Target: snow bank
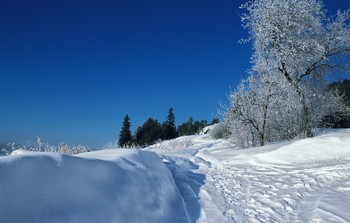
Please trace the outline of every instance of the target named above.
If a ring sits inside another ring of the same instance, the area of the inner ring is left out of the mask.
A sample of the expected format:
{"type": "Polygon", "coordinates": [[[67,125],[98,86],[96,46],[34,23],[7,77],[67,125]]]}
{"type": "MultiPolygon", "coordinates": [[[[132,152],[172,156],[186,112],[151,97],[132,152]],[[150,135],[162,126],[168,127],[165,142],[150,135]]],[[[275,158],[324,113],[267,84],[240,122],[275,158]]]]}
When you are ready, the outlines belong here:
{"type": "Polygon", "coordinates": [[[155,144],[144,149],[146,151],[151,151],[159,153],[174,154],[179,154],[183,153],[188,154],[195,154],[200,150],[204,148],[211,147],[215,142],[216,144],[219,140],[212,139],[208,134],[203,134],[205,135],[196,135],[184,136],[180,137],[170,140],[163,141],[155,144]]]}
{"type": "Polygon", "coordinates": [[[109,150],[83,154],[78,157],[45,153],[24,153],[20,151],[13,156],[0,158],[0,222],[34,222],[38,223],[71,222],[97,222],[101,223],[108,222],[188,222],[182,198],[169,171],[158,156],[154,152],[123,150],[109,150]]]}
{"type": "Polygon", "coordinates": [[[212,137],[217,139],[224,138],[225,138],[225,124],[223,123],[216,123],[218,124],[211,125],[204,127],[200,134],[208,134],[212,137]]]}
{"type": "Polygon", "coordinates": [[[272,143],[265,146],[241,150],[233,146],[226,140],[214,140],[209,134],[183,137],[168,141],[161,142],[145,149],[161,153],[163,158],[171,172],[180,192],[184,198],[188,213],[192,222],[207,223],[228,222],[350,222],[350,202],[350,141],[350,130],[338,130],[326,131],[314,138],[296,141],[288,141],[272,143]]]}
{"type": "MultiPolygon", "coordinates": [[[[219,140],[215,141],[200,142],[203,149],[199,150],[193,157],[188,157],[200,167],[196,173],[205,174],[205,183],[200,189],[199,195],[202,213],[197,222],[213,223],[220,222],[226,223],[233,222],[342,222],[350,222],[350,130],[335,130],[313,138],[291,142],[279,142],[260,147],[241,150],[234,148],[227,142],[219,140]]],[[[192,139],[193,147],[197,146],[196,140],[192,139]]],[[[189,155],[183,152],[179,155],[189,155]]]]}
{"type": "Polygon", "coordinates": [[[287,165],[292,164],[317,164],[336,161],[340,162],[343,160],[350,160],[350,130],[345,130],[327,134],[312,138],[301,140],[282,146],[275,150],[261,154],[257,154],[254,158],[256,162],[261,163],[266,163],[287,165]]]}

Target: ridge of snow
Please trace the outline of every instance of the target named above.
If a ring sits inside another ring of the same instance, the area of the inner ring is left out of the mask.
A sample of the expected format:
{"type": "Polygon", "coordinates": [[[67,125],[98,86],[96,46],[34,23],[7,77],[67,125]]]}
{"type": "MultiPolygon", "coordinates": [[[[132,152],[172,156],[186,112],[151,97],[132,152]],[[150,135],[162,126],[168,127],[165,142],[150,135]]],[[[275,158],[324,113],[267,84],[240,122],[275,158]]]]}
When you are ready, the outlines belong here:
{"type": "Polygon", "coordinates": [[[282,146],[279,148],[262,154],[258,154],[254,157],[258,163],[266,163],[287,165],[312,164],[318,164],[326,162],[334,162],[342,160],[350,160],[350,131],[344,131],[341,133],[332,133],[319,136],[312,138],[305,139],[296,141],[286,145],[282,146]]]}
{"type": "Polygon", "coordinates": [[[38,223],[51,222],[73,222],[77,223],[106,222],[188,222],[182,198],[168,169],[162,162],[158,155],[152,152],[129,150],[117,150],[113,151],[101,151],[84,154],[78,156],[58,155],[62,158],[57,161],[57,155],[46,153],[22,153],[12,156],[0,158],[0,222],[34,222],[38,223]]]}

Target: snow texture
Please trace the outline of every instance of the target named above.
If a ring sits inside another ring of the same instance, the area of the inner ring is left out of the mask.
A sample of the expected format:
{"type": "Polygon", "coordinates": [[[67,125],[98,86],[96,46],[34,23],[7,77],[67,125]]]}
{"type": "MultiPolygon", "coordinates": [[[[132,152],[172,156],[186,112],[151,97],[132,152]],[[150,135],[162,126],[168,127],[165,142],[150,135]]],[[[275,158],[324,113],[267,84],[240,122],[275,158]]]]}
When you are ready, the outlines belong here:
{"type": "Polygon", "coordinates": [[[21,151],[14,152],[14,156],[0,158],[0,222],[32,222],[41,223],[52,222],[166,222],[188,222],[182,198],[169,171],[156,154],[151,152],[126,150],[108,150],[84,154],[79,157],[46,153],[33,153],[21,151]]]}
{"type": "Polygon", "coordinates": [[[161,143],[146,149],[174,156],[179,156],[190,160],[200,168],[193,169],[194,173],[205,175],[205,183],[200,189],[198,197],[201,208],[201,214],[197,220],[197,222],[293,222],[350,222],[350,166],[350,130],[338,130],[314,138],[290,142],[282,142],[256,148],[241,150],[236,149],[225,140],[213,140],[207,135],[202,135],[187,137],[183,137],[167,142],[161,143]],[[167,146],[173,144],[182,145],[183,149],[177,146],[176,151],[171,151],[167,146]]]}
{"type": "Polygon", "coordinates": [[[61,155],[52,153],[37,153],[22,151],[13,152],[13,156],[0,158],[0,222],[144,222],[197,222],[201,223],[234,222],[350,222],[350,130],[338,130],[322,134],[314,138],[289,142],[281,142],[250,149],[240,150],[233,146],[226,140],[218,140],[211,138],[209,134],[181,137],[173,140],[161,142],[141,151],[129,150],[105,150],[87,153],[76,156],[61,155]]]}

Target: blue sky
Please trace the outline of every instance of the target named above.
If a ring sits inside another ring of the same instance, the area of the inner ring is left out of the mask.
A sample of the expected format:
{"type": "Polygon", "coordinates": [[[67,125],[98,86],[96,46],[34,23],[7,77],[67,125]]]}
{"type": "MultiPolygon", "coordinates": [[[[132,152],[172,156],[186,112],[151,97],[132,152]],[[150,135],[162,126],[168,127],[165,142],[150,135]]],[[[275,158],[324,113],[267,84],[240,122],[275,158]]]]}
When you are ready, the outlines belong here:
{"type": "MultiPolygon", "coordinates": [[[[246,31],[241,27],[238,8],[243,0],[179,0],[169,1],[165,0],[92,1],[88,0],[38,1],[2,0],[0,4],[0,75],[1,79],[0,96],[1,105],[0,114],[0,143],[15,142],[19,144],[34,144],[36,136],[40,136],[42,140],[54,144],[64,141],[69,144],[81,144],[94,147],[99,147],[118,138],[123,118],[128,113],[134,128],[141,125],[149,116],[163,122],[170,107],[174,108],[177,124],[181,124],[191,116],[196,120],[203,119],[210,121],[219,107],[219,101],[225,101],[230,86],[235,87],[240,80],[246,76],[245,71],[249,68],[251,46],[238,44],[239,39],[247,37],[246,31]]],[[[324,2],[332,13],[337,7],[349,7],[349,0],[328,0],[324,2]]]]}

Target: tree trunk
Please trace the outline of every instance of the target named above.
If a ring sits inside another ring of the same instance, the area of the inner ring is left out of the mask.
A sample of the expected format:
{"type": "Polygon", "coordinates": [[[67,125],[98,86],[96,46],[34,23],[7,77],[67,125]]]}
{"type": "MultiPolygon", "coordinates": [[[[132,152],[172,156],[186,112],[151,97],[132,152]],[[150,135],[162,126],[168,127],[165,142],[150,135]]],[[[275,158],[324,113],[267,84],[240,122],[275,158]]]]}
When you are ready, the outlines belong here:
{"type": "Polygon", "coordinates": [[[302,90],[298,84],[293,81],[288,72],[286,69],[285,64],[284,62],[281,62],[281,66],[279,69],[283,74],[286,79],[291,85],[298,95],[300,99],[301,107],[301,114],[300,133],[303,138],[313,137],[311,122],[310,118],[309,109],[306,104],[306,100],[304,92],[302,90]]]}
{"type": "Polygon", "coordinates": [[[302,107],[301,116],[300,133],[301,133],[303,138],[313,137],[312,129],[311,124],[310,118],[309,109],[306,104],[305,96],[301,89],[300,89],[298,90],[297,91],[298,95],[299,95],[302,107]]]}
{"type": "Polygon", "coordinates": [[[264,146],[265,144],[264,133],[261,133],[259,134],[260,146],[264,146]]]}
{"type": "Polygon", "coordinates": [[[260,146],[264,146],[265,144],[265,133],[267,117],[268,107],[269,99],[270,95],[269,97],[268,95],[266,103],[264,106],[263,113],[263,120],[262,129],[263,130],[259,131],[260,137],[260,146]]]}

